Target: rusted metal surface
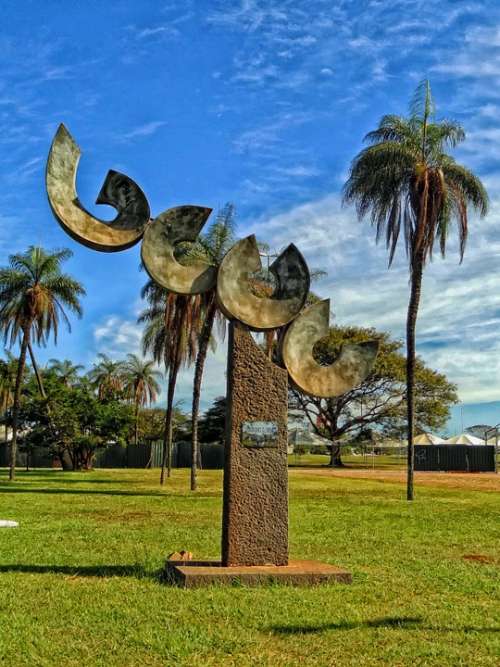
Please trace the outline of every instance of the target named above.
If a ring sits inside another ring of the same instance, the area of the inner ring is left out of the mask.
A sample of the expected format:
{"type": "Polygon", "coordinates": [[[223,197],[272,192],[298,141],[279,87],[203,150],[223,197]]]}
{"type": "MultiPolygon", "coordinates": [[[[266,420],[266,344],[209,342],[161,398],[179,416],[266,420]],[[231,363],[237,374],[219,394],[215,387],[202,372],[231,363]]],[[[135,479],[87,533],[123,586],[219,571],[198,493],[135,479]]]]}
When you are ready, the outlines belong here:
{"type": "Polygon", "coordinates": [[[213,209],[198,206],[186,205],[167,210],[154,219],[146,228],[141,248],[142,260],[147,271],[151,278],[160,285],[171,291],[182,294],[197,294],[202,293],[214,287],[217,275],[217,268],[202,262],[191,263],[187,265],[181,264],[176,258],[174,253],[176,244],[186,241],[194,242],[213,209]]]}
{"type": "Polygon", "coordinates": [[[245,326],[236,322],[231,322],[229,334],[227,409],[223,508],[222,563],[226,566],[286,565],[288,561],[288,481],[287,458],[287,414],[288,380],[286,371],[272,363],[256,344],[245,326]],[[274,447],[248,447],[242,442],[243,424],[250,422],[271,422],[277,426],[274,447]]]}
{"type": "Polygon", "coordinates": [[[271,294],[266,296],[265,291],[259,295],[255,288],[255,284],[259,279],[259,275],[263,270],[255,236],[251,235],[235,244],[227,254],[220,265],[217,280],[217,294],[220,307],[230,319],[236,319],[257,330],[273,329],[285,325],[296,317],[302,308],[309,292],[310,280],[308,267],[302,255],[292,243],[279,256],[269,268],[274,284],[270,289],[271,294]]]}
{"type": "Polygon", "coordinates": [[[378,341],[373,341],[357,344],[344,345],[338,357],[331,365],[322,366],[314,359],[313,350],[314,344],[329,333],[330,300],[324,300],[305,309],[292,323],[285,334],[282,346],[282,357],[293,383],[301,390],[311,395],[326,398],[338,396],[354,388],[364,380],[372,369],[378,350],[378,341]]]}
{"type": "Polygon", "coordinates": [[[110,170],[95,203],[112,205],[119,213],[113,221],[107,222],[100,220],[87,211],[79,201],[76,190],[76,177],[81,151],[66,128],[61,123],[53,140],[47,163],[46,176],[46,185],[49,202],[55,216],[63,228],[72,238],[92,249],[109,252],[118,251],[131,247],[141,239],[146,224],[150,217],[149,205],[144,194],[138,185],[126,175],[110,170]]]}

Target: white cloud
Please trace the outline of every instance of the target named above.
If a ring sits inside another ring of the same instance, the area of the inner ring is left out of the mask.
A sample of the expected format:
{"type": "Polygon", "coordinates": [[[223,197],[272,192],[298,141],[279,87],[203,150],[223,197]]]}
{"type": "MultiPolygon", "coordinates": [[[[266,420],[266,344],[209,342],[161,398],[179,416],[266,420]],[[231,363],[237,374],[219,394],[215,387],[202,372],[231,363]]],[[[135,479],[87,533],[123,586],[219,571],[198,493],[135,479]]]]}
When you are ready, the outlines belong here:
{"type": "Polygon", "coordinates": [[[136,32],[136,39],[141,40],[145,39],[149,39],[160,36],[165,37],[176,37],[179,35],[179,31],[175,28],[169,25],[164,25],[155,27],[148,28],[144,28],[136,32]]]}
{"type": "Polygon", "coordinates": [[[134,139],[138,137],[150,136],[156,133],[159,129],[168,123],[165,121],[153,121],[140,125],[134,128],[128,132],[121,135],[121,140],[129,140],[134,139]]]}
{"type": "MultiPolygon", "coordinates": [[[[426,269],[419,315],[417,351],[429,365],[446,374],[450,380],[457,383],[461,399],[465,401],[494,400],[500,397],[500,337],[497,330],[500,317],[500,281],[495,270],[500,260],[500,240],[489,233],[496,230],[474,220],[471,225],[470,242],[463,265],[459,265],[456,246],[451,235],[448,256],[444,261],[437,257],[426,269]]],[[[294,208],[267,220],[261,219],[248,230],[278,250],[293,240],[304,254],[310,267],[326,269],[329,275],[313,288],[322,296],[331,298],[337,323],[371,326],[388,331],[397,338],[404,339],[407,302],[409,293],[407,264],[403,252],[398,256],[392,269],[387,270],[387,255],[383,245],[375,246],[373,230],[368,223],[358,223],[352,209],[342,208],[338,197],[333,195],[294,208]]],[[[493,202],[492,217],[500,217],[500,203],[493,202]]]]}
{"type": "Polygon", "coordinates": [[[110,315],[101,323],[96,325],[94,329],[94,339],[99,352],[102,352],[114,358],[122,357],[129,353],[140,354],[141,348],[142,327],[137,324],[134,320],[129,320],[116,315],[110,315]]]}
{"type": "MultiPolygon", "coordinates": [[[[496,235],[496,227],[472,220],[470,242],[463,265],[459,264],[456,244],[451,235],[448,256],[445,262],[437,257],[426,269],[417,329],[417,351],[430,366],[446,374],[451,381],[457,383],[461,400],[470,402],[493,400],[500,398],[500,282],[495,269],[500,260],[500,239],[496,235]]],[[[406,311],[409,293],[407,261],[402,251],[397,257],[393,268],[387,270],[387,254],[383,245],[375,245],[373,231],[368,222],[359,224],[352,209],[343,208],[336,194],[297,206],[268,219],[262,218],[246,228],[244,233],[255,233],[260,240],[268,242],[273,250],[279,250],[294,241],[303,253],[310,267],[326,269],[329,275],[313,287],[323,298],[330,298],[336,323],[373,327],[390,332],[395,338],[404,339],[406,311]]],[[[118,359],[129,352],[139,353],[142,329],[133,321],[114,315],[107,318],[94,329],[96,348],[118,359]]],[[[208,358],[203,391],[204,409],[217,396],[225,393],[226,347],[220,343],[216,353],[208,358]]],[[[193,369],[184,369],[179,376],[177,397],[184,400],[185,410],[190,408],[193,369]]],[[[500,220],[500,202],[494,201],[491,216],[500,220]]]]}
{"type": "Polygon", "coordinates": [[[284,167],[279,170],[281,175],[288,177],[301,177],[307,178],[316,176],[320,174],[320,170],[316,166],[310,165],[299,164],[289,167],[284,167]]]}
{"type": "Polygon", "coordinates": [[[285,112],[280,115],[274,120],[266,124],[242,132],[233,142],[234,149],[239,153],[263,149],[268,153],[277,144],[282,143],[282,134],[288,129],[311,121],[313,116],[309,113],[303,112],[285,112]]]}
{"type": "MultiPolygon", "coordinates": [[[[122,359],[129,353],[134,353],[142,357],[141,343],[143,328],[134,320],[115,315],[110,315],[101,323],[94,327],[94,337],[96,352],[103,352],[113,359],[122,359]]],[[[201,407],[204,411],[216,397],[226,393],[227,342],[218,340],[215,352],[209,351],[206,361],[202,385],[201,407]]],[[[182,368],[178,375],[175,401],[181,401],[184,410],[190,411],[191,405],[194,368],[192,367],[182,368]]],[[[157,403],[162,404],[166,399],[166,380],[161,381],[162,390],[157,403]]],[[[159,369],[164,372],[163,366],[159,369]]]]}

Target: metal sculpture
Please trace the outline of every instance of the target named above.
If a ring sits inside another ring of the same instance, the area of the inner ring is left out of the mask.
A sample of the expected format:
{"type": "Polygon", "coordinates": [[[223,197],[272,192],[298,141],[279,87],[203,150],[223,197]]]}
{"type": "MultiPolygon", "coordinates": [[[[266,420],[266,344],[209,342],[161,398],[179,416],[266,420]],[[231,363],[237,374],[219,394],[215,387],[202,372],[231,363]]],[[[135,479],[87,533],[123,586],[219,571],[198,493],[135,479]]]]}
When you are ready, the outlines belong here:
{"type": "Polygon", "coordinates": [[[113,221],[107,222],[100,220],[87,211],[79,201],[76,191],[76,177],[81,151],[66,128],[62,123],[58,129],[51,146],[46,169],[46,185],[50,205],[55,216],[63,228],[72,238],[90,248],[101,251],[112,252],[126,249],[134,245],[142,238],[145,226],[150,217],[149,205],[144,194],[137,184],[127,176],[114,171],[109,171],[98,197],[95,203],[110,205],[117,209],[118,215],[113,221]]]}
{"type": "Polygon", "coordinates": [[[239,580],[254,583],[271,578],[297,583],[318,583],[328,581],[350,581],[350,574],[333,566],[304,561],[297,564],[288,563],[287,400],[289,379],[304,392],[321,397],[337,396],[359,384],[371,370],[377,353],[377,342],[344,346],[337,360],[328,366],[318,365],[313,354],[314,344],[328,333],[329,300],[304,309],[310,285],[309,270],[303,257],[293,243],[280,254],[267,272],[263,271],[255,236],[250,236],[236,243],[217,268],[201,262],[185,264],[175,254],[179,243],[195,241],[211,212],[209,208],[185,205],[169,209],[151,221],[148,202],[140,187],[126,176],[113,171],[109,172],[97,201],[114,206],[119,211],[116,219],[109,223],[99,220],[86,211],[77,198],[75,182],[80,150],[65,127],[61,124],[54,138],[47,163],[46,184],[50,204],[56,218],[67,233],[86,246],[103,251],[116,251],[130,247],[142,239],[141,256],[149,276],[165,289],[181,294],[199,294],[216,287],[218,304],[229,320],[227,439],[225,451],[222,546],[222,562],[215,568],[206,563],[170,563],[166,571],[187,586],[203,584],[214,580],[232,582],[237,567],[239,580]],[[287,327],[281,346],[284,369],[269,360],[252,339],[249,330],[267,330],[287,327]]]}
{"type": "Polygon", "coordinates": [[[178,243],[196,241],[201,230],[210,215],[212,209],[198,206],[180,206],[165,211],[152,221],[146,228],[141,248],[141,257],[147,272],[154,281],[170,291],[183,294],[197,294],[205,292],[215,286],[217,274],[217,268],[202,262],[191,263],[185,266],[179,262],[175,255],[175,248],[178,243]]]}
{"type": "Polygon", "coordinates": [[[302,311],[286,331],[282,346],[283,361],[294,384],[302,391],[313,396],[328,398],[342,395],[361,383],[367,376],[373,366],[378,350],[378,342],[374,341],[345,345],[341,349],[337,359],[331,364],[325,366],[318,363],[313,354],[314,345],[329,333],[330,300],[328,299],[310,306],[302,311]]]}
{"type": "Polygon", "coordinates": [[[294,245],[290,244],[277,258],[269,268],[269,273],[265,277],[272,280],[272,284],[262,284],[262,268],[260,256],[255,236],[251,235],[235,244],[226,255],[220,265],[217,280],[217,296],[221,308],[228,318],[238,320],[255,330],[273,329],[286,325],[296,317],[304,306],[310,288],[310,279],[308,267],[302,255],[294,245]]]}

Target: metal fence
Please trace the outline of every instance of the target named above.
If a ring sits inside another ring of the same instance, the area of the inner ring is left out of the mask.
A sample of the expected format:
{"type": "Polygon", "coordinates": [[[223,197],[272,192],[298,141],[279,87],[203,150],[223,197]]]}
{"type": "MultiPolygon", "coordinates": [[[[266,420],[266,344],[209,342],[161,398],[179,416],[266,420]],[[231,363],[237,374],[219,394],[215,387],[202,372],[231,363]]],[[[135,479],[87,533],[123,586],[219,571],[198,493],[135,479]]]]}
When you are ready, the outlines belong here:
{"type": "MultiPolygon", "coordinates": [[[[151,443],[124,446],[116,445],[111,445],[96,451],[94,462],[94,468],[161,468],[163,443],[159,440],[151,443]]],[[[222,469],[224,465],[224,445],[216,443],[200,445],[200,462],[202,469],[222,469]]],[[[49,452],[48,448],[40,447],[35,447],[29,456],[29,464],[31,468],[46,468],[59,467],[60,463],[49,452]]],[[[172,453],[172,467],[177,468],[186,468],[191,466],[191,442],[179,442],[173,444],[172,453]]],[[[0,467],[7,467],[10,463],[10,446],[5,443],[0,443],[0,467]]],[[[18,448],[16,460],[16,466],[25,467],[27,462],[27,453],[18,448]]]]}
{"type": "Polygon", "coordinates": [[[467,472],[496,472],[496,454],[494,446],[486,445],[482,446],[464,445],[415,445],[415,470],[420,471],[444,471],[467,472]]]}

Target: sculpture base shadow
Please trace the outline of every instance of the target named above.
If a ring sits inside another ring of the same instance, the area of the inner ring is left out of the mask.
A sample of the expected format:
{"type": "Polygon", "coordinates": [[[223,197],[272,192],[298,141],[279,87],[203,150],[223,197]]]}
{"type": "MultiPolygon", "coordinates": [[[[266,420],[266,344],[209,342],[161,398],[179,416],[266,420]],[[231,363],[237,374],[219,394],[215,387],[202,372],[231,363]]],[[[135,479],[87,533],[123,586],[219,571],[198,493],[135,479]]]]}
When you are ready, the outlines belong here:
{"type": "Polygon", "coordinates": [[[185,588],[198,588],[212,585],[235,586],[241,585],[248,586],[259,586],[269,584],[283,584],[297,586],[307,586],[323,584],[340,583],[349,584],[353,582],[351,573],[338,567],[315,561],[301,560],[299,561],[290,561],[288,565],[281,566],[271,565],[245,566],[223,566],[220,561],[167,561],[163,573],[162,579],[164,583],[185,588]]]}

